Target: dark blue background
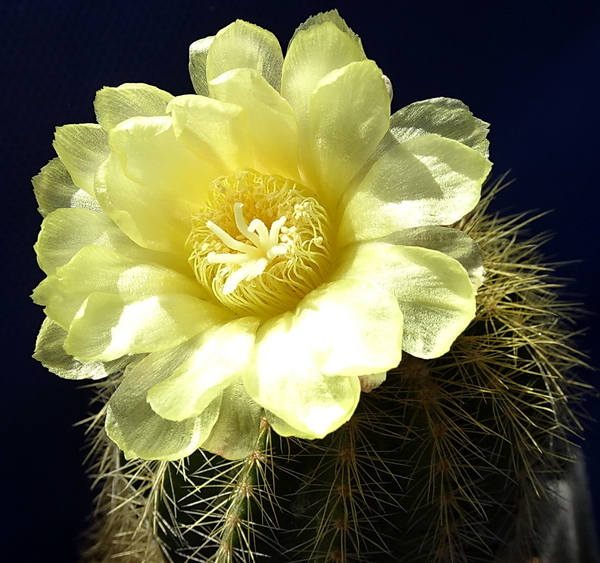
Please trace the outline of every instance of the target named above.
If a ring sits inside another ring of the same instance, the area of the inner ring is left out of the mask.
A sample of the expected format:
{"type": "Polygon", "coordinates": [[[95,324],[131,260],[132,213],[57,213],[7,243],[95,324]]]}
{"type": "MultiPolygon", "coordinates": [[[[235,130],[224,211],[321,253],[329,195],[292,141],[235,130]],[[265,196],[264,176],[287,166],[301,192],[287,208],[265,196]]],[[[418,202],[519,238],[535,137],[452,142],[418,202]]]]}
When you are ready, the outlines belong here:
{"type": "MultiPolygon", "coordinates": [[[[534,209],[555,211],[535,224],[537,231],[552,230],[556,237],[546,245],[546,253],[556,261],[580,261],[560,267],[559,275],[575,278],[569,289],[596,316],[599,309],[598,283],[600,268],[597,250],[600,220],[598,216],[600,100],[600,1],[461,1],[395,2],[389,7],[378,1],[359,3],[214,1],[118,1],[26,0],[4,3],[0,15],[1,154],[2,226],[3,335],[1,471],[0,551],[12,563],[70,563],[76,561],[76,538],[91,507],[86,478],[82,470],[82,429],[72,426],[87,413],[87,395],[78,385],[49,374],[30,357],[43,311],[29,302],[29,292],[42,278],[31,249],[40,223],[29,180],[54,154],[51,145],[55,125],[93,121],[92,101],[97,88],[128,82],[147,82],[178,95],[192,91],[187,74],[187,48],[193,40],[212,34],[239,17],[274,31],[285,47],[296,26],[312,14],[335,7],[362,38],[369,57],[375,59],[395,85],[394,111],[412,101],[439,96],[456,97],[468,103],[476,115],[491,123],[491,155],[497,176],[511,168],[516,183],[499,196],[496,207],[518,212],[534,209]]],[[[600,504],[600,463],[598,425],[591,424],[584,447],[597,511],[600,504]]],[[[600,365],[598,316],[586,320],[590,331],[579,340],[596,366],[600,365]]],[[[588,401],[588,409],[598,417],[599,403],[595,399],[588,401]]],[[[593,382],[593,373],[583,375],[593,382]]]]}

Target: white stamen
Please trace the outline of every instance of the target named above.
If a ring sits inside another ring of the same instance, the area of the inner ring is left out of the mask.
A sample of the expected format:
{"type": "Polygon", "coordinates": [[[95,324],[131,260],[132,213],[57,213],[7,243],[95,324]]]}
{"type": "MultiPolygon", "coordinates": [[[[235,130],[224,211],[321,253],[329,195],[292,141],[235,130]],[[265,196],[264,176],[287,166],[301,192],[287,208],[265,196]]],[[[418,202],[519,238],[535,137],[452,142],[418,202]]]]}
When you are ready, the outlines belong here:
{"type": "Polygon", "coordinates": [[[280,233],[286,221],[285,215],[273,222],[269,231],[262,220],[255,218],[247,225],[242,211],[243,203],[234,203],[233,208],[236,226],[241,234],[245,236],[254,246],[236,240],[221,228],[210,221],[206,223],[211,232],[216,236],[227,246],[241,254],[218,254],[211,251],[205,258],[211,264],[221,263],[241,266],[229,275],[223,287],[223,294],[227,295],[233,292],[243,280],[249,281],[263,273],[268,265],[275,257],[284,255],[287,251],[287,246],[280,244],[280,233]]]}

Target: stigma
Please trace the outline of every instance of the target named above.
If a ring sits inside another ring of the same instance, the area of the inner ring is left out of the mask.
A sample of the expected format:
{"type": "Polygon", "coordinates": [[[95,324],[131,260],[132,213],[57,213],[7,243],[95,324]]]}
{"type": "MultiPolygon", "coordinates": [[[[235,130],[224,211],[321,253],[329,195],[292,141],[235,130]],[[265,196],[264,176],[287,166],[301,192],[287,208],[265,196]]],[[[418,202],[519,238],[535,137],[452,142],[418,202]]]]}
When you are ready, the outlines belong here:
{"type": "Polygon", "coordinates": [[[223,296],[233,292],[243,280],[249,281],[262,274],[270,262],[279,256],[285,255],[287,251],[287,245],[280,242],[280,233],[285,227],[286,217],[282,216],[271,224],[270,230],[261,219],[255,218],[247,225],[242,210],[243,204],[238,202],[233,205],[235,224],[238,230],[251,244],[235,239],[220,227],[211,221],[206,222],[207,228],[229,248],[236,252],[230,253],[216,253],[212,251],[205,257],[210,264],[223,264],[240,265],[238,269],[229,274],[222,289],[223,296]]]}

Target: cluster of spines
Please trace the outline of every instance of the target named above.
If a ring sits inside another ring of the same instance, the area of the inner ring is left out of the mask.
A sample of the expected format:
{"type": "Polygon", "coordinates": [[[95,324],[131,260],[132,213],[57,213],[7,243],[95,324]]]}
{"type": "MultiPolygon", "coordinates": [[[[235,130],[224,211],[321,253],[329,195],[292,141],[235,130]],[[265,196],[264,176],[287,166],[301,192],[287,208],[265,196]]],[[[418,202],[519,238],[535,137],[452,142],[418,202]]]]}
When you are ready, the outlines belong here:
{"type": "MultiPolygon", "coordinates": [[[[561,283],[552,277],[552,269],[539,262],[538,251],[545,236],[521,241],[522,228],[532,220],[521,216],[504,219],[486,213],[494,189],[475,211],[457,225],[480,243],[485,256],[487,278],[479,291],[477,317],[445,357],[427,361],[406,357],[384,385],[363,398],[353,419],[322,441],[280,440],[274,446],[266,421],[255,451],[248,459],[232,462],[200,452],[180,463],[131,461],[121,465],[118,452],[99,431],[95,472],[104,485],[99,504],[104,524],[97,532],[97,552],[106,551],[104,559],[90,553],[85,563],[106,563],[117,555],[124,562],[162,563],[167,560],[224,563],[260,561],[302,563],[395,563],[523,563],[536,560],[553,500],[552,483],[563,477],[574,456],[570,437],[581,429],[574,410],[586,388],[571,377],[573,369],[584,365],[581,354],[573,348],[569,322],[578,309],[555,298],[561,283]]],[[[110,395],[108,382],[100,397],[110,395]]]]}

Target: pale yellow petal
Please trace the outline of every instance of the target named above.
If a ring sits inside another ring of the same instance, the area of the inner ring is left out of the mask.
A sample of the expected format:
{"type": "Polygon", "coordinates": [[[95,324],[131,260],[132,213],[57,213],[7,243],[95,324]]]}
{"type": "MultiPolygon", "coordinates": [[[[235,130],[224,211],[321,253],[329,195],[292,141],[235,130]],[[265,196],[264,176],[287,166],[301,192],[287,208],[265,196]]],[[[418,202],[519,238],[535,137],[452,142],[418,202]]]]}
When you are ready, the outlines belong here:
{"type": "Polygon", "coordinates": [[[203,334],[190,358],[185,362],[168,378],[151,388],[148,393],[148,401],[154,410],[162,417],[171,420],[183,420],[200,414],[214,398],[218,396],[228,385],[238,378],[247,365],[253,348],[256,330],[260,321],[252,317],[244,317],[215,328],[203,334]]]}
{"type": "Polygon", "coordinates": [[[106,213],[97,213],[84,209],[67,209],[57,209],[49,214],[43,222],[37,242],[34,246],[40,267],[48,275],[55,274],[55,269],[68,263],[77,252],[85,246],[91,245],[107,247],[132,260],[139,262],[148,262],[157,263],[177,270],[192,275],[189,265],[185,256],[152,251],[139,246],[122,232],[106,213]]]}
{"type": "Polygon", "coordinates": [[[313,180],[312,184],[320,187],[320,199],[331,209],[336,209],[339,198],[351,180],[367,161],[389,128],[390,102],[381,71],[373,61],[366,61],[351,63],[344,67],[333,71],[320,80],[310,99],[308,135],[300,137],[300,165],[313,180]]]}
{"type": "Polygon", "coordinates": [[[293,325],[289,335],[298,341],[300,346],[305,345],[319,371],[326,375],[362,375],[379,373],[397,366],[401,358],[403,316],[394,297],[374,284],[351,279],[323,284],[304,298],[295,311],[293,325]]]}
{"type": "Polygon", "coordinates": [[[200,416],[180,422],[167,421],[156,414],[147,403],[146,396],[148,389],[170,375],[188,356],[189,348],[184,344],[168,351],[151,354],[132,368],[128,369],[124,379],[109,401],[107,410],[106,427],[107,434],[119,447],[128,459],[135,458],[166,460],[174,460],[183,458],[193,453],[208,436],[218,417],[220,408],[220,396],[200,416]]]}
{"type": "Polygon", "coordinates": [[[238,20],[221,30],[215,37],[208,51],[206,62],[206,74],[209,82],[223,73],[233,69],[244,68],[254,69],[260,73],[272,87],[279,91],[281,79],[281,70],[283,62],[282,50],[276,37],[270,32],[253,24],[238,20]]]}
{"type": "Polygon", "coordinates": [[[437,226],[428,226],[401,230],[376,240],[380,242],[384,242],[397,245],[422,247],[441,252],[458,261],[466,270],[475,289],[483,283],[485,272],[483,253],[477,242],[464,232],[454,228],[437,226]]]}
{"type": "Polygon", "coordinates": [[[126,235],[142,247],[175,254],[182,254],[191,228],[191,217],[198,212],[198,206],[187,201],[137,183],[126,177],[114,153],[100,169],[96,181],[96,191],[99,202],[104,210],[126,235]]]}
{"type": "Polygon", "coordinates": [[[118,156],[125,175],[135,182],[147,187],[175,198],[182,199],[195,203],[204,201],[206,188],[217,174],[212,167],[189,150],[176,137],[171,116],[159,116],[157,117],[139,117],[126,120],[110,131],[109,142],[112,149],[118,156]]]}
{"type": "Polygon", "coordinates": [[[77,187],[73,182],[71,176],[59,158],[54,158],[48,162],[32,180],[35,196],[39,206],[38,210],[43,217],[55,210],[61,208],[79,208],[88,209],[95,212],[101,212],[102,210],[95,197],[87,192],[77,187]]]}
{"type": "Polygon", "coordinates": [[[410,104],[401,109],[392,116],[390,126],[390,132],[397,142],[403,142],[414,137],[432,133],[457,141],[472,148],[487,158],[489,151],[489,142],[487,138],[489,124],[479,119],[475,118],[467,106],[459,100],[448,98],[435,98],[410,104]]]}
{"type": "Polygon", "coordinates": [[[245,110],[247,129],[256,162],[255,169],[264,174],[278,174],[286,178],[298,180],[297,159],[297,129],[295,117],[289,104],[255,69],[236,69],[221,75],[209,84],[211,95],[218,100],[238,105],[245,110]]]}
{"type": "Polygon", "coordinates": [[[202,96],[209,96],[208,83],[206,72],[206,61],[209,48],[214,40],[214,36],[210,36],[196,41],[189,46],[189,70],[190,76],[195,93],[202,96]]]}
{"type": "Polygon", "coordinates": [[[396,297],[404,318],[403,348],[407,353],[422,358],[438,357],[447,352],[458,335],[468,326],[475,313],[475,291],[466,271],[456,260],[437,251],[417,247],[397,246],[385,243],[373,242],[355,244],[345,250],[340,259],[341,265],[333,275],[332,279],[343,279],[362,280],[377,284],[396,297]]]}
{"type": "Polygon", "coordinates": [[[254,161],[246,127],[245,111],[240,106],[201,96],[187,95],[175,98],[169,105],[168,109],[172,114],[174,130],[178,140],[206,164],[207,168],[214,171],[212,178],[232,173],[241,168],[252,167],[254,161]]]}
{"type": "Polygon", "coordinates": [[[95,174],[100,165],[105,161],[109,153],[107,132],[99,124],[69,124],[56,129],[53,145],[59,157],[71,176],[75,185],[90,194],[94,196],[94,180],[95,174]]]}
{"type": "Polygon", "coordinates": [[[219,417],[213,427],[209,438],[201,444],[202,448],[228,459],[234,460],[247,457],[256,451],[259,435],[261,428],[262,408],[250,398],[243,385],[241,378],[236,378],[222,393],[219,417]]]}
{"type": "Polygon", "coordinates": [[[225,320],[229,315],[223,308],[189,295],[181,294],[162,294],[145,297],[109,293],[95,292],[89,295],[75,315],[70,325],[64,346],[66,352],[84,361],[106,361],[115,359],[125,355],[145,353],[164,350],[185,342],[194,336],[225,320]]]}
{"type": "Polygon", "coordinates": [[[201,299],[207,295],[195,279],[159,265],[140,263],[125,257],[109,248],[97,246],[85,246],[64,266],[57,268],[56,273],[42,281],[34,291],[33,296],[35,303],[46,306],[46,314],[65,329],[68,329],[73,318],[87,297],[93,292],[102,292],[120,294],[126,298],[134,297],[138,299],[165,294],[185,294],[201,299]]]}
{"type": "Polygon", "coordinates": [[[166,114],[166,108],[173,96],[167,92],[153,86],[141,83],[126,83],[116,87],[105,87],[96,93],[94,107],[98,123],[107,131],[113,128],[122,122],[133,117],[143,117],[162,116],[166,114]]]}
{"type": "Polygon", "coordinates": [[[334,377],[323,375],[315,364],[310,351],[296,338],[293,329],[293,313],[286,313],[266,323],[259,332],[257,348],[253,365],[244,373],[243,380],[248,394],[259,404],[296,430],[299,435],[313,439],[321,438],[338,428],[351,417],[359,400],[360,388],[358,377],[353,376],[341,377],[334,377]]]}
{"type": "Polygon", "coordinates": [[[51,372],[63,378],[76,380],[87,379],[97,380],[121,371],[137,357],[127,356],[108,362],[97,361],[85,363],[66,353],[63,346],[68,333],[50,319],[46,317],[43,322],[37,338],[33,358],[39,361],[51,372]]]}
{"type": "Polygon", "coordinates": [[[302,139],[308,129],[309,115],[309,104],[310,98],[320,80],[332,71],[343,67],[353,62],[361,61],[366,59],[363,49],[353,33],[340,27],[339,22],[324,20],[313,20],[311,24],[300,28],[291,41],[283,63],[281,91],[292,107],[297,117],[302,139]]]}
{"type": "Polygon", "coordinates": [[[367,240],[388,235],[400,229],[419,226],[452,224],[474,208],[480,197],[481,186],[490,171],[491,163],[476,151],[458,142],[432,134],[428,134],[410,139],[396,146],[376,161],[361,182],[344,195],[345,208],[340,227],[339,241],[342,245],[359,240],[367,240]]]}

